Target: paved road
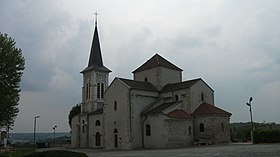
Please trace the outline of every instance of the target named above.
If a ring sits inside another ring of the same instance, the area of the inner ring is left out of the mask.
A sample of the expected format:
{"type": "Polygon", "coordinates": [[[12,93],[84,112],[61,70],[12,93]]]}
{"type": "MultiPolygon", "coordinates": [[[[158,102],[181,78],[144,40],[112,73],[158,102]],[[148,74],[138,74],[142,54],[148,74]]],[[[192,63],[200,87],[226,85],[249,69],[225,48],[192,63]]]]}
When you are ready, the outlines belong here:
{"type": "Polygon", "coordinates": [[[74,151],[86,153],[89,157],[280,157],[280,144],[257,144],[253,145],[249,144],[229,144],[225,145],[217,145],[205,146],[193,147],[178,149],[166,149],[148,150],[144,150],[122,151],[107,151],[92,149],[75,149],[74,151]]]}

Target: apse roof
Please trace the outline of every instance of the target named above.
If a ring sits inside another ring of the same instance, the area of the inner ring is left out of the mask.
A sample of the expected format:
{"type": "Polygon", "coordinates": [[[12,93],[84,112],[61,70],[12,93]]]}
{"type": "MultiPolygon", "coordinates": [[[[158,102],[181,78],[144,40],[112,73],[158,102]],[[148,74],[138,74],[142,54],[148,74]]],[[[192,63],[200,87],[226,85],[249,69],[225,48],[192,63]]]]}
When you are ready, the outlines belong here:
{"type": "Polygon", "coordinates": [[[196,115],[204,115],[213,114],[228,115],[230,116],[232,114],[228,112],[219,108],[214,106],[214,105],[209,104],[205,102],[204,102],[191,114],[195,116],[196,115]]]}

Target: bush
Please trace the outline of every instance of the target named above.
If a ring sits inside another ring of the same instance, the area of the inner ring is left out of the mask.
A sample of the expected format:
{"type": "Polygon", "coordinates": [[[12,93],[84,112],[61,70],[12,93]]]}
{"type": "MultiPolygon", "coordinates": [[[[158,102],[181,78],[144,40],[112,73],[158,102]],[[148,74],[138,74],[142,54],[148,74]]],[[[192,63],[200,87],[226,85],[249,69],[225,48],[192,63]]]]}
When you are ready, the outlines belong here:
{"type": "Polygon", "coordinates": [[[86,154],[82,153],[68,151],[60,150],[54,150],[52,151],[36,152],[35,152],[32,154],[24,156],[25,157],[89,157],[86,154]]]}
{"type": "Polygon", "coordinates": [[[257,130],[256,131],[255,130],[253,134],[254,136],[254,143],[280,143],[280,130],[257,130]]]}

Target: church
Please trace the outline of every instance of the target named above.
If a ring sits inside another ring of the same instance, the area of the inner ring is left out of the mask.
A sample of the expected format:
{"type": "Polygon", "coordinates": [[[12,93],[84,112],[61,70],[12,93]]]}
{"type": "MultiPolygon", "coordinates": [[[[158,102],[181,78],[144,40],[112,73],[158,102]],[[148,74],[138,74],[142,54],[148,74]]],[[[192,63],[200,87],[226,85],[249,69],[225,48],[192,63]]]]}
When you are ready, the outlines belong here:
{"type": "Polygon", "coordinates": [[[72,118],[71,137],[71,147],[81,147],[102,148],[107,150],[118,149],[125,149],[129,150],[143,148],[176,148],[202,144],[216,144],[230,142],[230,119],[231,113],[217,107],[214,103],[214,90],[201,78],[182,81],[182,72],[183,70],[160,55],[156,54],[149,59],[143,64],[133,71],[133,80],[130,79],[117,77],[109,84],[109,76],[110,70],[104,66],[98,34],[97,21],[95,25],[88,66],[81,72],[83,76],[82,93],[81,113],[72,118]]]}

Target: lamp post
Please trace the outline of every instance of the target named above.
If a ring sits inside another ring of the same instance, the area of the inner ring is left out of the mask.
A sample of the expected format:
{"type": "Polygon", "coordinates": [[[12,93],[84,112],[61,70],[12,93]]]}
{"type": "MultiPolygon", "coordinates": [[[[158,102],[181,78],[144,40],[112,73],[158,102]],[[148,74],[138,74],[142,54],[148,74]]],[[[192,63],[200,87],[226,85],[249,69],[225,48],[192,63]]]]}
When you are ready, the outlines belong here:
{"type": "Polygon", "coordinates": [[[36,150],[36,119],[40,117],[39,115],[38,115],[34,117],[34,150],[36,150]]]}
{"type": "Polygon", "coordinates": [[[250,134],[251,132],[251,137],[252,145],[254,143],[253,136],[253,130],[254,126],[253,125],[252,112],[252,106],[251,108],[252,104],[253,103],[251,103],[253,99],[251,96],[249,99],[249,102],[245,103],[248,104],[246,105],[250,107],[249,111],[250,111],[251,125],[251,129],[250,134]]]}
{"type": "Polygon", "coordinates": [[[10,130],[13,130],[13,128],[9,125],[8,124],[7,131],[7,147],[9,147],[9,143],[10,133],[9,134],[10,130]]]}
{"type": "Polygon", "coordinates": [[[54,132],[53,145],[54,148],[55,146],[55,129],[57,128],[56,124],[53,128],[54,132]]]}

